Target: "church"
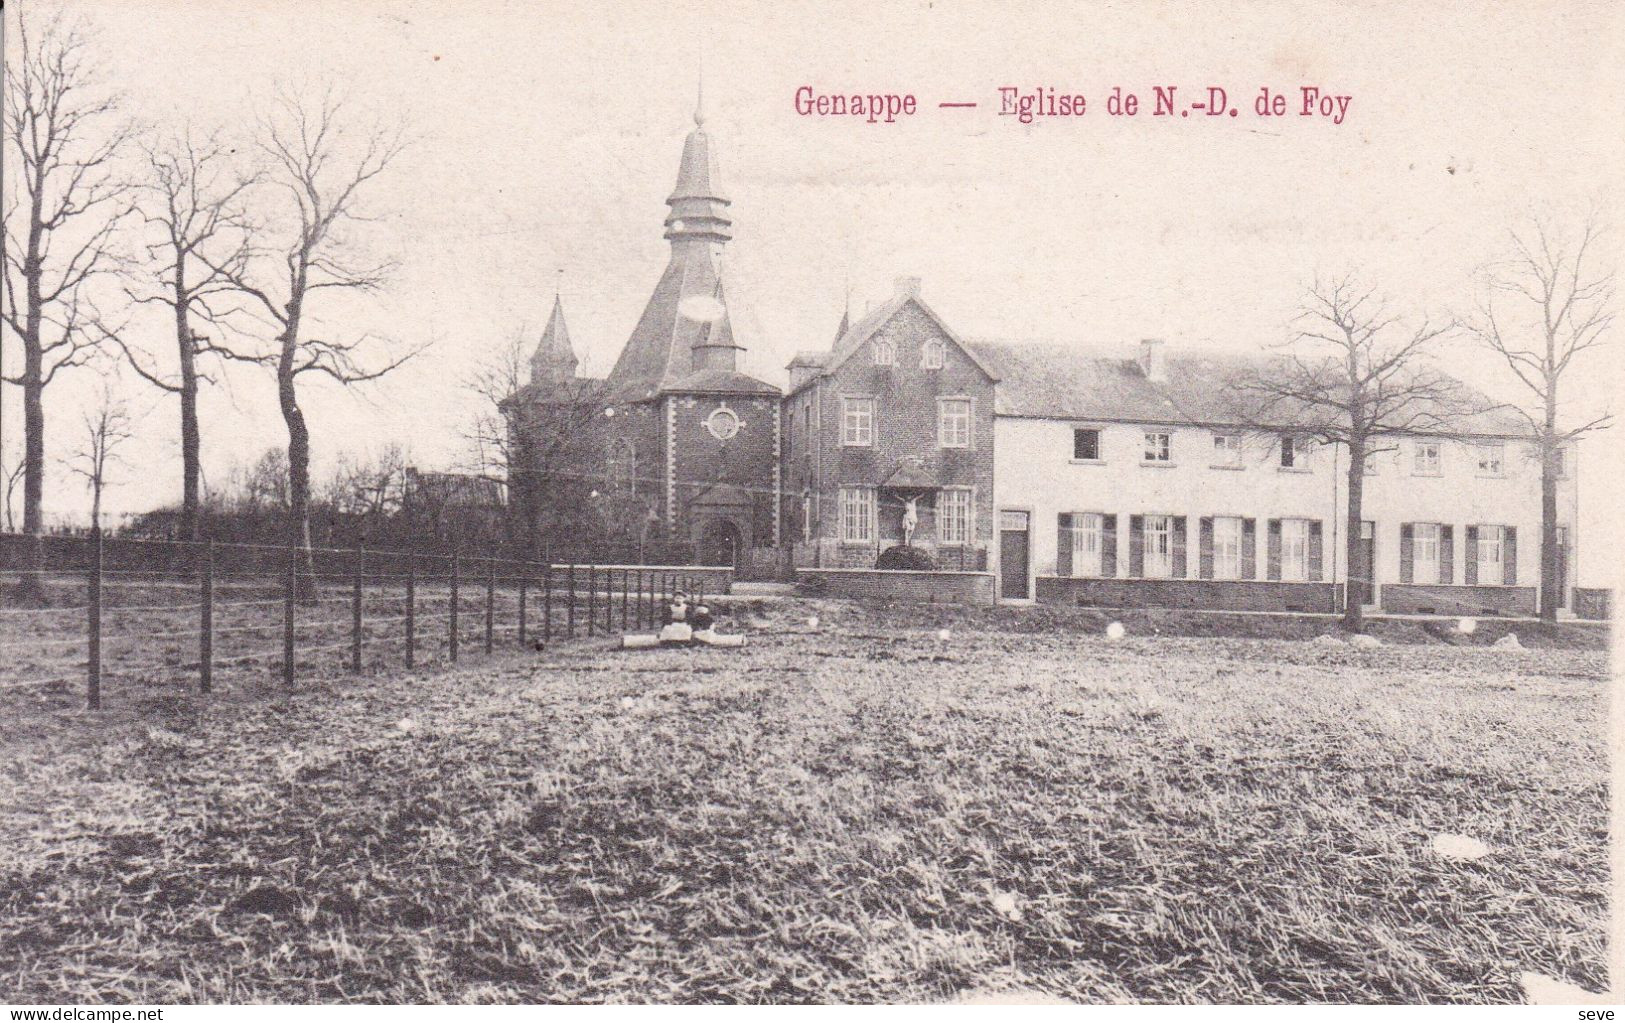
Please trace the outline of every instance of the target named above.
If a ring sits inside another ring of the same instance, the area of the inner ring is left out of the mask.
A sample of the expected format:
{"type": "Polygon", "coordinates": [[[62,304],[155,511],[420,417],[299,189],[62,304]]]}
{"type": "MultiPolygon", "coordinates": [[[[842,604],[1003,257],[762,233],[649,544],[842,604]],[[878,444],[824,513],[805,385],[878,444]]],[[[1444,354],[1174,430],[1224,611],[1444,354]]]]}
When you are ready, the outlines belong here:
{"type": "Polygon", "coordinates": [[[591,521],[644,556],[664,550],[771,575],[775,570],[780,534],[780,388],[740,371],[741,346],[735,337],[720,262],[732,225],[702,102],[684,144],[664,226],[670,258],[612,371],[603,379],[581,377],[559,299],[533,357],[530,380],[504,404],[511,433],[510,498],[535,531],[558,533],[591,521]]]}

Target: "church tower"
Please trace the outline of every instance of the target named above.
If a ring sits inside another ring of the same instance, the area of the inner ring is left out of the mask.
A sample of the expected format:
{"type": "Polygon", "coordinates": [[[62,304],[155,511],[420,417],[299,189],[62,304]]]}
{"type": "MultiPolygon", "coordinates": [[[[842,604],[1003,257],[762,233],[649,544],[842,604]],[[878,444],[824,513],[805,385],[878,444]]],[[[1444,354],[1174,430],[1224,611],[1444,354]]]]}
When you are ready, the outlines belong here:
{"type": "Polygon", "coordinates": [[[694,127],[684,142],[675,185],[666,202],[670,210],[664,222],[664,236],[671,246],[666,269],[608,379],[609,391],[621,401],[649,400],[666,393],[693,391],[701,383],[705,389],[736,387],[755,394],[771,386],[744,376],[738,368],[743,347],[735,337],[722,272],[723,249],[732,236],[730,201],[724,194],[712,139],[705,126],[707,119],[702,93],[693,115],[694,127]]]}

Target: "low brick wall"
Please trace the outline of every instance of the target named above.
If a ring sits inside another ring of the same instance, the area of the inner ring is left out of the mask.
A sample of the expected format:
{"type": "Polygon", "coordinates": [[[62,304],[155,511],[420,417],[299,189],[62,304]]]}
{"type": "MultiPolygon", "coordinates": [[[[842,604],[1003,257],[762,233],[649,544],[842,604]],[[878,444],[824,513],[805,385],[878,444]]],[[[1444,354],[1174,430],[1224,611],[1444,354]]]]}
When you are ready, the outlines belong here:
{"type": "Polygon", "coordinates": [[[879,599],[896,601],[988,605],[995,603],[994,576],[986,572],[880,570],[874,569],[802,569],[797,570],[797,581],[819,595],[834,597],[879,599]]]}
{"type": "Polygon", "coordinates": [[[1383,611],[1397,613],[1486,615],[1535,615],[1538,609],[1536,587],[1443,585],[1385,584],[1380,587],[1379,600],[1383,611]]]}
{"type": "Polygon", "coordinates": [[[1606,620],[1611,618],[1611,591],[1603,588],[1576,588],[1573,592],[1573,609],[1577,616],[1589,619],[1606,620]]]}
{"type": "Polygon", "coordinates": [[[1039,602],[1102,607],[1159,607],[1262,611],[1330,612],[1334,610],[1336,589],[1332,583],[1293,583],[1270,581],[1173,580],[1165,579],[1119,579],[1039,576],[1036,581],[1036,597],[1039,602]]]}

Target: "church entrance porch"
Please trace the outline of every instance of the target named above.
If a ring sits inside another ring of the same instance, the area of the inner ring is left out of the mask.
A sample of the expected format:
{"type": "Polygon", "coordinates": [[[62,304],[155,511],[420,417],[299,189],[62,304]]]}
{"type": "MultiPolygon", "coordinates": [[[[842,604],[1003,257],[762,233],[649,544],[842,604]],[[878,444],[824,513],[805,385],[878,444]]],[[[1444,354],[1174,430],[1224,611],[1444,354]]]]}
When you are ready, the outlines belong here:
{"type": "Polygon", "coordinates": [[[744,567],[742,556],[744,545],[738,525],[728,519],[711,519],[702,526],[698,547],[698,556],[704,565],[726,565],[738,572],[744,567]]]}

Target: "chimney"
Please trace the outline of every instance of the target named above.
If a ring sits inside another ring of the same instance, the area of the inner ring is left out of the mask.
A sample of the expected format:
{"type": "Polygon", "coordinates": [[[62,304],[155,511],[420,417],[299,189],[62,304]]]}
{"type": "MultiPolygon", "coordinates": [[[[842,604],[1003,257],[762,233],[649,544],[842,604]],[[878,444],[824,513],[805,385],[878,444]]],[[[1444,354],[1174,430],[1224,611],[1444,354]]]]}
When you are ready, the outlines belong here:
{"type": "Polygon", "coordinates": [[[921,289],[921,278],[909,276],[900,276],[895,279],[895,292],[897,298],[911,298],[918,297],[921,289]]]}
{"type": "Polygon", "coordinates": [[[1139,363],[1143,373],[1149,381],[1162,382],[1166,379],[1166,358],[1163,339],[1142,339],[1139,363]]]}

